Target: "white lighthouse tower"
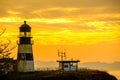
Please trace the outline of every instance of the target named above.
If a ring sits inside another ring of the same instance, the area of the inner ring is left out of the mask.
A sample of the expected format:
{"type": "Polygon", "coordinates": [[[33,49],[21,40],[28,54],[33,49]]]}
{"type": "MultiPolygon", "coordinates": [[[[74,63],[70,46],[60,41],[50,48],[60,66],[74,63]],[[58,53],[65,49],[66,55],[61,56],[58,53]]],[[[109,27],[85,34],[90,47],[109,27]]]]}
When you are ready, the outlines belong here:
{"type": "Polygon", "coordinates": [[[31,28],[27,23],[26,25],[26,21],[25,20],[23,25],[21,25],[21,27],[19,29],[20,31],[18,45],[18,49],[17,64],[17,71],[20,72],[33,72],[34,70],[34,62],[33,57],[32,44],[31,37],[32,39],[31,34],[31,28]]]}

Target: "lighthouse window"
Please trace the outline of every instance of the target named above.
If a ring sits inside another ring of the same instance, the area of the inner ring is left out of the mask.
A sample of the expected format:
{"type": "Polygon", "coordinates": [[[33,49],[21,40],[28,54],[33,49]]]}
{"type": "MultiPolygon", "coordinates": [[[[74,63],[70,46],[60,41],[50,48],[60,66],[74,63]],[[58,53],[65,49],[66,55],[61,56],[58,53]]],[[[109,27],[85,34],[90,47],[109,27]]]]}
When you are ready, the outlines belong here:
{"type": "Polygon", "coordinates": [[[30,37],[31,35],[31,33],[29,32],[24,32],[24,37],[30,37]]]}
{"type": "Polygon", "coordinates": [[[20,37],[31,37],[31,33],[29,32],[20,32],[20,37]]]}
{"type": "Polygon", "coordinates": [[[31,35],[31,33],[29,32],[27,32],[27,37],[30,37],[31,35]]]}
{"type": "Polygon", "coordinates": [[[24,36],[24,32],[20,32],[20,37],[23,37],[24,36]]]}

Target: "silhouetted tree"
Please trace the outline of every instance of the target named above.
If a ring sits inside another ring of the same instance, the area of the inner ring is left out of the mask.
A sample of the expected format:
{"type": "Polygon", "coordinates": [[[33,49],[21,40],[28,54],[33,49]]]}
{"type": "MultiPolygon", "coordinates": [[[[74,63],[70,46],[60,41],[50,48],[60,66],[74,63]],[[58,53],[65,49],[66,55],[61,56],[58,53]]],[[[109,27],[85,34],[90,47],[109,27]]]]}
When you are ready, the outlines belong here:
{"type": "MultiPolygon", "coordinates": [[[[11,40],[7,39],[7,42],[1,41],[0,42],[0,70],[1,74],[4,73],[8,72],[9,70],[9,68],[11,64],[11,62],[13,59],[9,57],[11,53],[11,49],[12,50],[16,47],[9,48],[10,43],[11,45],[11,40]]],[[[6,29],[2,29],[2,33],[1,31],[0,35],[1,36],[5,33],[6,29]]]]}

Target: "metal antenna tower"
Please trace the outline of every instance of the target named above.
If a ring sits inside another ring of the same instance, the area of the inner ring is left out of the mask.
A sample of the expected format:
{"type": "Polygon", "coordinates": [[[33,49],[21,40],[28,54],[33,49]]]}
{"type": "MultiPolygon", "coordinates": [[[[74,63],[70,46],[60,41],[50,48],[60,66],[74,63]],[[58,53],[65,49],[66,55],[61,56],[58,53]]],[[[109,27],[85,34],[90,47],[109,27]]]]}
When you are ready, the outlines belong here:
{"type": "Polygon", "coordinates": [[[58,57],[62,58],[61,59],[62,62],[66,56],[66,50],[64,48],[64,51],[59,51],[59,48],[58,51],[58,57]]]}

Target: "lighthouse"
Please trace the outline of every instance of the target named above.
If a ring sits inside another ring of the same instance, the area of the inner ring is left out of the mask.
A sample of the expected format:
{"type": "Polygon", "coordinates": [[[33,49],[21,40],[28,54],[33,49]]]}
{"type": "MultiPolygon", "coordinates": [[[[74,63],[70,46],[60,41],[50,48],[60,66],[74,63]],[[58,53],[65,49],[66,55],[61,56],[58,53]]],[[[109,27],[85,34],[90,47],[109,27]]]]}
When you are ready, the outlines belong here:
{"type": "Polygon", "coordinates": [[[32,45],[33,43],[31,39],[32,38],[31,35],[31,28],[26,22],[25,20],[23,25],[21,25],[20,29],[19,27],[19,32],[21,33],[19,33],[18,48],[17,63],[17,71],[20,72],[33,72],[34,70],[34,63],[33,54],[32,45]]]}

